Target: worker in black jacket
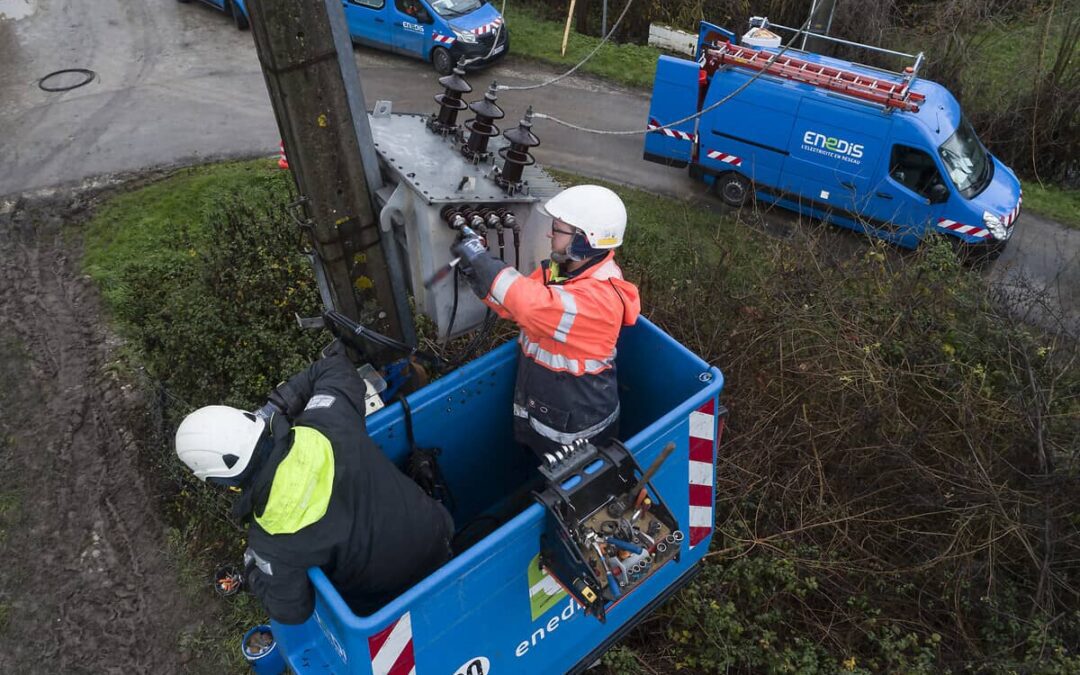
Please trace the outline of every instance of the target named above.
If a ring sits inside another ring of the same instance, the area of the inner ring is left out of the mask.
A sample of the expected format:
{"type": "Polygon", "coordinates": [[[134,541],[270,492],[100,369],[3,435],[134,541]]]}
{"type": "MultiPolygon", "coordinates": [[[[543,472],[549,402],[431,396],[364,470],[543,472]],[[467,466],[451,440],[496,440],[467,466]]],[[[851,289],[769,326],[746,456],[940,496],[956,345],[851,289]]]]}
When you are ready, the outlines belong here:
{"type": "Polygon", "coordinates": [[[366,385],[346,356],[337,353],[321,359],[274,390],[268,405],[255,414],[223,406],[207,406],[188,415],[175,433],[177,456],[201,479],[242,491],[233,513],[249,524],[244,579],[274,620],[287,624],[300,624],[312,615],[315,595],[306,570],[318,565],[357,614],[369,614],[448,560],[454,528],[450,514],[388,460],[366,433],[364,420],[366,385]]]}

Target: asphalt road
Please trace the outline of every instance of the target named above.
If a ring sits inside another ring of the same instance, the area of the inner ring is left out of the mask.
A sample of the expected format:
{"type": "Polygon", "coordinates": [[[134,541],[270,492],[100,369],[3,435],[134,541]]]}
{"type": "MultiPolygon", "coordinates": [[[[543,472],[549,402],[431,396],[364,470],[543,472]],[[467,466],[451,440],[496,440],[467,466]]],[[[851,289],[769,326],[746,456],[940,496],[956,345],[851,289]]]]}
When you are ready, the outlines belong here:
{"type": "MultiPolygon", "coordinates": [[[[0,79],[0,196],[24,193],[119,172],[277,151],[279,137],[250,33],[236,31],[227,17],[197,2],[185,4],[167,0],[0,0],[0,79]],[[38,88],[38,80],[54,70],[85,67],[97,73],[93,82],[67,92],[49,93],[38,88]]],[[[1049,290],[1053,309],[1064,312],[1073,331],[1080,323],[1080,233],[1023,211],[1007,252],[987,273],[1034,313],[1045,314],[1026,294],[1030,288],[1049,290]]],[[[640,136],[604,136],[575,132],[538,119],[534,128],[542,143],[535,153],[540,163],[639,187],[671,196],[715,201],[683,172],[642,161],[640,136]]],[[[648,99],[644,92],[622,88],[592,78],[574,76],[536,91],[502,91],[498,102],[508,114],[503,126],[514,123],[531,103],[538,110],[592,129],[640,129],[648,112],[648,99]]],[[[362,48],[355,50],[368,106],[380,99],[392,100],[395,111],[429,113],[437,107],[431,97],[440,92],[435,71],[419,61],[362,48]]],[[[469,78],[478,96],[493,78],[502,84],[519,85],[544,81],[556,73],[512,58],[469,78]]]]}

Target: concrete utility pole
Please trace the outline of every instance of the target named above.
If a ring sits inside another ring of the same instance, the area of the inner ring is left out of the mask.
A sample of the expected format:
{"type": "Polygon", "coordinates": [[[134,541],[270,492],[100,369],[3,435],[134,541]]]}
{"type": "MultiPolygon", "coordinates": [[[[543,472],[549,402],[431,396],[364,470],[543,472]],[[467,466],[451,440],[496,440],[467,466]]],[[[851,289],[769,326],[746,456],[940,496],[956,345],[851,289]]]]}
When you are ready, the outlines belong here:
{"type": "Polygon", "coordinates": [[[288,158],[303,204],[303,212],[310,223],[315,252],[320,260],[334,310],[390,336],[416,344],[411,316],[403,305],[404,289],[395,294],[387,263],[386,242],[381,239],[374,195],[382,183],[368,119],[341,0],[247,0],[257,51],[288,158]]]}

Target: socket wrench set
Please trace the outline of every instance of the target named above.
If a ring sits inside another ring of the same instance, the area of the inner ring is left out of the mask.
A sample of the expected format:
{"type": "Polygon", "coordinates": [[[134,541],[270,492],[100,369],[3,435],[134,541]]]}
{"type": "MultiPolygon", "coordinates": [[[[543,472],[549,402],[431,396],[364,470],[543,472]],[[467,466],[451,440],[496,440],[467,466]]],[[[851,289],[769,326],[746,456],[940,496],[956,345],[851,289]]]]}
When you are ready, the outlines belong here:
{"type": "Polygon", "coordinates": [[[540,470],[547,482],[546,490],[534,496],[547,508],[547,518],[541,540],[540,564],[590,613],[604,623],[610,606],[631,592],[660,567],[672,560],[678,561],[684,535],[675,519],[649,481],[674,448],[674,443],[667,444],[645,474],[622,442],[615,441],[601,449],[586,441],[563,447],[560,452],[548,456],[540,470]]]}

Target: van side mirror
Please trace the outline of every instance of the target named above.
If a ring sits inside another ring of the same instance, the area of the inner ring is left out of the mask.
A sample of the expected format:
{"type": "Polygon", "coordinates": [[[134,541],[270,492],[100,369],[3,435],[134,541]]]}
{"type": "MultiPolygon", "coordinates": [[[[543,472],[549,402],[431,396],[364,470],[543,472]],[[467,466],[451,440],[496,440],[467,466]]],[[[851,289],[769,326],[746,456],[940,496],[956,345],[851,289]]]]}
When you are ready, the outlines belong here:
{"type": "Polygon", "coordinates": [[[930,199],[931,203],[942,203],[947,201],[949,197],[949,191],[947,187],[940,183],[934,183],[930,189],[930,199]]]}

